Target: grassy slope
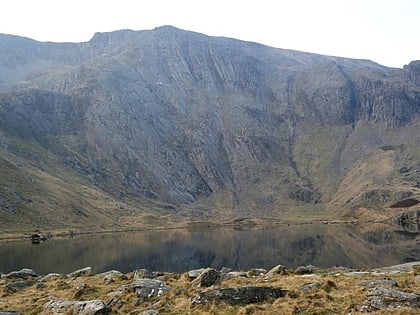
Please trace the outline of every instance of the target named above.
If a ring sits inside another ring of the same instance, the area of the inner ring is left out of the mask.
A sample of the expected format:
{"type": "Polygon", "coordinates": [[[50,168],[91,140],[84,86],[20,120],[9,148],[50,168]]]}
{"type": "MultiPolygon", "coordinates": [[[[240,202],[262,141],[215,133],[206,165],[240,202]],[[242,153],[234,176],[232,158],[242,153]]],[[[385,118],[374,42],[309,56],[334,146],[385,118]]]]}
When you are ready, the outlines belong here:
{"type": "Polygon", "coordinates": [[[147,202],[139,203],[132,199],[118,200],[93,184],[85,177],[66,165],[55,155],[34,142],[26,141],[11,137],[7,149],[0,148],[0,167],[1,171],[0,182],[0,229],[4,231],[32,231],[36,229],[51,230],[68,230],[75,229],[79,230],[118,229],[132,227],[134,223],[138,228],[151,221],[163,223],[160,217],[166,214],[152,210],[159,209],[156,205],[147,202]],[[135,216],[135,221],[128,219],[135,216]]]}
{"type": "Polygon", "coordinates": [[[323,201],[326,207],[339,216],[350,213],[359,208],[368,208],[381,209],[409,196],[420,199],[420,188],[417,184],[420,180],[420,138],[417,131],[420,126],[420,121],[416,120],[404,128],[392,130],[378,124],[359,123],[353,131],[348,127],[328,127],[313,125],[308,125],[303,129],[295,146],[294,153],[298,169],[302,175],[309,178],[316,189],[323,193],[323,201]],[[407,172],[401,172],[401,168],[406,168],[407,172]]]}

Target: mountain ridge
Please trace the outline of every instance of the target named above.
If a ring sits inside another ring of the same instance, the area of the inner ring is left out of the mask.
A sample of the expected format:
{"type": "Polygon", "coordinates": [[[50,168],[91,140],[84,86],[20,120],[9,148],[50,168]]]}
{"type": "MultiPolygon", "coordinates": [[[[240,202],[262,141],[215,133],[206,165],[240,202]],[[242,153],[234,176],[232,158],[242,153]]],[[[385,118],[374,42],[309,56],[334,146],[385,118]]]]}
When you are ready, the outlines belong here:
{"type": "MultiPolygon", "coordinates": [[[[74,192],[80,184],[101,195],[101,200],[111,200],[120,218],[132,214],[158,218],[218,220],[242,217],[350,214],[359,207],[381,207],[407,196],[419,198],[419,137],[415,133],[420,123],[420,87],[419,62],[413,61],[402,69],[387,68],[370,61],[320,55],[269,47],[255,43],[210,36],[165,26],[151,30],[96,33],[89,42],[60,44],[28,42],[16,51],[16,42],[0,51],[0,84],[0,145],[4,163],[13,156],[23,160],[23,174],[30,165],[43,172],[41,160],[47,155],[54,168],[44,171],[53,176],[56,168],[73,179],[76,186],[67,188],[74,192]],[[35,147],[40,153],[38,162],[31,157],[35,147]]],[[[26,207],[15,194],[31,199],[30,182],[19,185],[3,180],[0,206],[8,205],[26,207]]],[[[50,212],[54,217],[53,199],[66,210],[71,201],[60,201],[47,189],[50,212]]],[[[80,211],[72,212],[76,223],[78,214],[87,212],[82,198],[73,197],[80,211]]],[[[86,220],[94,219],[101,208],[100,201],[86,220]]],[[[117,216],[110,210],[105,221],[112,225],[117,216]]]]}

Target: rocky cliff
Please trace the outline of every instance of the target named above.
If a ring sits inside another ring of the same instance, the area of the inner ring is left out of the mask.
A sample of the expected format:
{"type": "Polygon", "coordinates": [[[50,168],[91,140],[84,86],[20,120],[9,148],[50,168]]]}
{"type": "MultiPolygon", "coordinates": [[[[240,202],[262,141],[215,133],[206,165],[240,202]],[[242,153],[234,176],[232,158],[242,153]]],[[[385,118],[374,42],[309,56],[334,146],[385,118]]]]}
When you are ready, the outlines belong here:
{"type": "Polygon", "coordinates": [[[88,43],[44,43],[8,35],[0,35],[0,159],[2,175],[0,182],[0,216],[8,219],[2,222],[20,222],[22,217],[44,225],[46,213],[51,224],[59,226],[71,225],[75,222],[98,222],[111,225],[123,216],[148,214],[161,218],[167,216],[210,219],[256,216],[346,214],[360,207],[382,207],[406,197],[420,198],[420,61],[413,61],[402,69],[387,68],[370,61],[333,57],[275,48],[226,38],[215,38],[166,26],[147,31],[122,31],[96,34],[88,43]]]}

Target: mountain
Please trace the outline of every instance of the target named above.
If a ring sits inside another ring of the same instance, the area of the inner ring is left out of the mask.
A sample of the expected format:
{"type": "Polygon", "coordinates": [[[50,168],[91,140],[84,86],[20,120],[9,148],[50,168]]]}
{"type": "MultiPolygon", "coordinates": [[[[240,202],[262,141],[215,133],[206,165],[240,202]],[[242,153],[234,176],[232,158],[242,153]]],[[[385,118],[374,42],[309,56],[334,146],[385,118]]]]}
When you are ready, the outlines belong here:
{"type": "Polygon", "coordinates": [[[404,198],[420,198],[420,61],[413,61],[402,69],[388,68],[367,60],[357,60],[268,47],[260,44],[204,35],[166,26],[142,31],[123,30],[109,33],[98,33],[87,43],[46,43],[9,35],[0,35],[0,214],[2,226],[38,226],[58,229],[83,226],[102,227],[130,226],[134,224],[165,224],[172,220],[225,220],[247,217],[316,217],[356,215],[359,208],[380,209],[404,198]]]}

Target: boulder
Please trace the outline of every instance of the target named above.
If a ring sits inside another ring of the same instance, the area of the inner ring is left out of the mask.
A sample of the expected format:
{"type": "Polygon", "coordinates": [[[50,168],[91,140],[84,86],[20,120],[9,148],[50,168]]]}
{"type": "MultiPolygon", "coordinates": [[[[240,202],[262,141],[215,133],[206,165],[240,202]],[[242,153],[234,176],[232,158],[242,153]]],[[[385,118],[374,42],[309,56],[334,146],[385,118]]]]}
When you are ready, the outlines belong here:
{"type": "Polygon", "coordinates": [[[223,275],[222,279],[225,280],[230,280],[236,278],[241,278],[239,277],[247,278],[248,276],[248,274],[246,272],[242,271],[232,271],[225,274],[223,275]]]}
{"type": "Polygon", "coordinates": [[[75,278],[86,275],[91,275],[92,273],[92,268],[90,267],[87,267],[80,269],[73,272],[69,274],[68,275],[69,278],[75,278]]]}
{"type": "Polygon", "coordinates": [[[135,281],[128,286],[136,293],[137,297],[148,298],[156,297],[160,297],[164,292],[167,292],[171,290],[171,287],[166,285],[162,282],[158,280],[153,279],[149,279],[145,278],[147,279],[140,279],[135,281]]]}
{"type": "Polygon", "coordinates": [[[6,285],[6,289],[10,292],[15,292],[22,289],[29,287],[35,284],[35,282],[33,281],[28,281],[24,280],[22,281],[18,281],[12,282],[6,285]]]}
{"type": "Polygon", "coordinates": [[[322,287],[323,283],[321,282],[316,282],[312,283],[306,284],[301,288],[301,291],[306,292],[308,292],[312,290],[313,289],[320,289],[322,287]]]}
{"type": "Polygon", "coordinates": [[[67,314],[90,315],[103,315],[110,314],[111,310],[104,302],[100,300],[80,301],[71,301],[55,300],[51,300],[44,304],[43,309],[45,313],[50,314],[67,314]]]}
{"type": "Polygon", "coordinates": [[[127,278],[124,274],[119,271],[115,270],[111,270],[106,272],[98,274],[97,276],[100,277],[104,278],[104,281],[107,283],[112,283],[117,279],[124,280],[128,279],[127,278]]]}
{"type": "Polygon", "coordinates": [[[287,290],[271,287],[245,286],[247,287],[234,287],[209,290],[200,293],[192,299],[192,304],[206,304],[211,303],[214,301],[221,301],[233,305],[245,305],[283,297],[287,294],[287,290]]]}
{"type": "Polygon", "coordinates": [[[188,273],[188,275],[190,279],[190,280],[198,278],[200,275],[205,269],[206,268],[202,268],[200,269],[190,270],[188,273]]]}
{"type": "Polygon", "coordinates": [[[153,279],[164,275],[164,273],[163,272],[155,271],[151,271],[147,269],[137,269],[133,274],[133,279],[146,279],[144,278],[153,279]]]}
{"type": "Polygon", "coordinates": [[[4,277],[11,279],[23,279],[25,280],[29,278],[30,277],[38,277],[38,276],[32,269],[24,268],[18,271],[13,271],[5,275],[7,276],[4,277]]]}
{"type": "Polygon", "coordinates": [[[301,275],[305,274],[309,274],[313,273],[315,269],[314,266],[310,265],[306,265],[308,266],[300,266],[296,268],[295,273],[301,275]]]}
{"type": "Polygon", "coordinates": [[[39,281],[44,282],[45,282],[58,279],[64,279],[68,276],[62,274],[54,273],[49,273],[40,279],[39,281]]]}
{"type": "Polygon", "coordinates": [[[391,279],[379,279],[375,280],[368,280],[360,282],[357,286],[360,287],[372,288],[380,286],[385,287],[397,287],[398,285],[396,281],[391,279]]]}
{"type": "Polygon", "coordinates": [[[213,285],[220,280],[221,276],[220,272],[216,270],[213,268],[206,268],[196,279],[192,281],[192,285],[198,287],[209,287],[213,285]]]}
{"type": "Polygon", "coordinates": [[[282,275],[286,275],[287,273],[286,267],[283,265],[278,265],[274,267],[268,271],[268,274],[271,275],[275,275],[279,274],[282,275]]]}
{"type": "Polygon", "coordinates": [[[250,269],[247,273],[247,276],[250,277],[254,277],[264,275],[268,272],[267,271],[266,269],[258,268],[254,268],[250,269]]]}
{"type": "Polygon", "coordinates": [[[38,234],[34,234],[31,236],[31,240],[32,244],[39,244],[41,241],[41,236],[38,234]]]}
{"type": "Polygon", "coordinates": [[[420,295],[413,293],[409,293],[393,289],[381,287],[376,287],[368,290],[367,294],[367,298],[364,302],[360,304],[355,307],[357,311],[364,312],[371,312],[381,310],[389,310],[398,309],[404,307],[420,308],[420,295]]]}

